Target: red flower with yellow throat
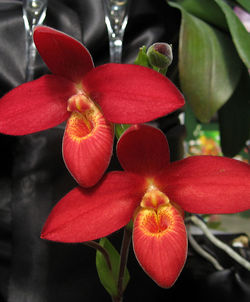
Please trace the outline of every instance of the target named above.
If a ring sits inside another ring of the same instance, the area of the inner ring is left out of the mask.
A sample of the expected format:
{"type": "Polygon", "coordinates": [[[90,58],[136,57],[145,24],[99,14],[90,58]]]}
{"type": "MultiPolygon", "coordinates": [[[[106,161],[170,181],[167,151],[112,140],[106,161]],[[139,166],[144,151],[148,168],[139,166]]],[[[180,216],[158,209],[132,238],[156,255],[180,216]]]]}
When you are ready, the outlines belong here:
{"type": "Polygon", "coordinates": [[[170,113],[184,105],[184,98],[173,83],[164,76],[148,68],[130,64],[106,64],[95,67],[91,56],[88,51],[80,42],[61,32],[45,26],[37,26],[34,31],[34,41],[38,51],[52,73],[51,75],[45,75],[35,80],[21,85],[6,94],[0,101],[0,133],[12,135],[24,135],[47,129],[58,125],[67,120],[63,143],[63,155],[66,166],[73,176],[82,187],[89,187],[95,185],[102,176],[109,164],[113,149],[113,123],[133,124],[146,122],[170,113]]]}
{"type": "Polygon", "coordinates": [[[117,155],[124,171],[114,171],[107,173],[104,177],[95,187],[87,189],[77,187],[67,194],[54,208],[48,218],[43,229],[41,237],[52,241],[72,243],[89,241],[104,237],[118,230],[133,220],[133,246],[135,254],[140,264],[147,274],[159,285],[163,287],[171,287],[178,277],[185,263],[187,254],[187,238],[184,220],[184,211],[201,214],[232,213],[248,210],[250,206],[250,166],[243,162],[228,158],[216,156],[193,156],[174,162],[170,162],[168,143],[165,136],[159,129],[146,125],[134,125],[124,132],[117,143],[117,155]]]}

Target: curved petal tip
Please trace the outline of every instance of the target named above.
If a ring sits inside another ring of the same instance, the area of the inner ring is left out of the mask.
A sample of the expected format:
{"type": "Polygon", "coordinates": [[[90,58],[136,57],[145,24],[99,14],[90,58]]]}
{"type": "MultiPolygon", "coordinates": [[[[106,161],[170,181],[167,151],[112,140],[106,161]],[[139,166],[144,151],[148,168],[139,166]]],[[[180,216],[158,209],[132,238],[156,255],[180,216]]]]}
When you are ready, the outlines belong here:
{"type": "Polygon", "coordinates": [[[78,83],[84,75],[94,67],[91,55],[88,51],[80,42],[66,34],[62,32],[46,26],[37,26],[34,30],[34,41],[39,53],[48,67],[52,73],[62,76],[74,82],[78,83]]]}

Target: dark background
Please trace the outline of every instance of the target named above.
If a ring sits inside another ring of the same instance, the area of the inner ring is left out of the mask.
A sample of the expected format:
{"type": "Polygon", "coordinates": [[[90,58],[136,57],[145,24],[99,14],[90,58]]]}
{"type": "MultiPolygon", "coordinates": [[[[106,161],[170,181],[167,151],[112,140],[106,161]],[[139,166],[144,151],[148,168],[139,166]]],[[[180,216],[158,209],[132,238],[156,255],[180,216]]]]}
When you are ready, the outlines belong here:
{"type": "MultiPolygon", "coordinates": [[[[63,132],[63,127],[58,127],[46,131],[21,137],[11,137],[0,134],[0,302],[39,302],[72,301],[76,302],[91,301],[110,301],[110,297],[99,282],[95,266],[95,251],[81,244],[61,244],[42,241],[39,237],[41,229],[52,207],[76,184],[66,169],[62,160],[61,147],[63,132]]],[[[244,280],[246,274],[240,271],[223,254],[222,258],[227,269],[221,272],[216,272],[213,267],[189,250],[188,260],[180,277],[171,289],[161,289],[145,274],[138,264],[131,248],[128,263],[131,278],[123,301],[179,301],[185,299],[195,301],[229,301],[249,302],[249,290],[244,280]]],[[[168,74],[177,85],[176,70],[180,16],[178,11],[168,6],[164,0],[132,0],[129,15],[129,20],[124,39],[124,52],[123,61],[131,63],[135,60],[139,47],[161,41],[172,43],[174,47],[174,60],[168,74]]],[[[109,61],[108,40],[101,0],[49,0],[45,24],[65,32],[80,40],[89,50],[93,57],[96,66],[109,61]]],[[[0,1],[0,96],[25,81],[25,40],[21,1],[0,1]]],[[[184,127],[179,124],[178,112],[158,121],[159,126],[167,135],[172,153],[171,161],[181,158],[183,154],[182,142],[185,135],[184,127]]],[[[36,77],[49,72],[39,58],[36,63],[36,77]]],[[[109,238],[119,250],[122,232],[118,231],[109,238]]],[[[118,168],[116,159],[113,158],[110,169],[118,168]]],[[[200,240],[204,245],[208,244],[201,236],[200,240]]],[[[215,254],[218,252],[211,247],[215,254]]]]}

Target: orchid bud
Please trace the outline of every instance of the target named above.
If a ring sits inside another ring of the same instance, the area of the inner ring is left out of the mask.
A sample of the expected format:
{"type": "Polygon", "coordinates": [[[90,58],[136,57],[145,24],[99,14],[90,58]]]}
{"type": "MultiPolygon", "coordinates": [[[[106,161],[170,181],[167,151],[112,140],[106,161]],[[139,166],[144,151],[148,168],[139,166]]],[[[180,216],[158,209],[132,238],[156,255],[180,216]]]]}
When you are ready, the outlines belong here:
{"type": "Polygon", "coordinates": [[[172,50],[172,46],[166,43],[160,43],[160,42],[152,45],[148,48],[147,53],[148,58],[151,65],[157,68],[162,69],[167,69],[171,64],[173,59],[172,50]]]}

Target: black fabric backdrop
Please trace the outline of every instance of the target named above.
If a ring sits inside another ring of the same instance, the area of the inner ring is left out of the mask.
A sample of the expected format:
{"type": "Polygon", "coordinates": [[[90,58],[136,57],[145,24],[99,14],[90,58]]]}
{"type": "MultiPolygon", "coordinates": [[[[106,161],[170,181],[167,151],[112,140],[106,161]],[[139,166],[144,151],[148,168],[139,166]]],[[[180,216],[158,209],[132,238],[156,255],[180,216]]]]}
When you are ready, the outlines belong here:
{"type": "MultiPolygon", "coordinates": [[[[0,136],[0,301],[8,302],[103,301],[111,301],[100,283],[95,268],[95,251],[81,244],[61,244],[42,241],[39,237],[41,229],[51,209],[61,197],[76,185],[66,169],[62,160],[61,147],[63,132],[63,127],[58,127],[46,131],[21,137],[0,136]]],[[[123,301],[179,301],[184,298],[196,301],[220,301],[221,297],[229,301],[236,299],[241,302],[249,301],[249,290],[241,277],[236,277],[232,264],[229,260],[228,270],[218,273],[210,265],[190,251],[187,263],[179,279],[172,289],[166,290],[160,288],[146,276],[136,261],[131,249],[128,263],[131,279],[123,301]]],[[[178,31],[180,24],[180,15],[176,10],[169,7],[164,0],[137,0],[132,2],[129,14],[129,20],[124,39],[124,62],[133,62],[140,47],[159,41],[173,43],[175,59],[168,73],[177,84],[176,71],[178,31]]],[[[45,24],[65,32],[82,41],[90,51],[96,65],[109,62],[108,41],[101,0],[49,0],[45,24]]],[[[24,26],[22,16],[22,1],[0,0],[0,96],[24,82],[25,60],[24,26]]],[[[173,114],[158,121],[160,127],[167,135],[172,153],[172,161],[181,158],[183,154],[182,142],[185,132],[178,120],[177,114],[173,114]]],[[[36,77],[49,71],[39,58],[36,63],[36,77]]],[[[121,230],[109,237],[119,250],[121,239],[121,230]]],[[[119,168],[116,159],[113,157],[110,169],[119,168]]]]}

